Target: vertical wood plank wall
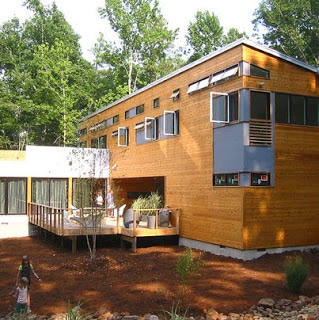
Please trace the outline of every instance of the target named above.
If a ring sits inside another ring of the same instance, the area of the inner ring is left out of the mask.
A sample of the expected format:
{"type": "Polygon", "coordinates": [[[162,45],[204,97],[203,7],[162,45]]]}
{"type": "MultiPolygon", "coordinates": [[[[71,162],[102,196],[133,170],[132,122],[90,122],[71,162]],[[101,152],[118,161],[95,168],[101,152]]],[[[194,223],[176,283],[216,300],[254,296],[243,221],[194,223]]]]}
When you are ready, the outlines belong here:
{"type": "Polygon", "coordinates": [[[250,47],[241,45],[183,72],[141,92],[88,119],[83,125],[91,126],[119,113],[120,122],[103,130],[89,134],[86,138],[90,147],[90,139],[107,134],[107,146],[111,151],[111,167],[116,164],[116,169],[111,172],[111,179],[120,179],[144,177],[164,177],[166,203],[181,210],[180,223],[180,236],[187,238],[240,249],[263,248],[267,247],[300,245],[319,240],[315,236],[315,230],[319,235],[319,226],[316,215],[318,204],[319,177],[315,167],[319,163],[318,154],[318,128],[275,126],[275,167],[276,183],[274,188],[246,187],[213,187],[213,127],[209,120],[209,91],[231,92],[244,88],[261,90],[259,86],[260,78],[241,76],[214,87],[206,89],[191,95],[187,94],[189,84],[245,60],[270,71],[270,79],[262,79],[266,84],[262,90],[295,93],[306,95],[319,95],[314,73],[250,47]],[[156,117],[162,115],[164,110],[180,110],[180,132],[178,136],[139,145],[135,141],[135,124],[144,121],[145,116],[156,117]],[[119,126],[129,127],[129,147],[117,147],[117,137],[111,137],[112,132],[119,126]],[[127,120],[124,115],[126,111],[141,104],[145,105],[145,112],[127,120]],[[175,89],[180,89],[180,99],[174,103],[170,97],[175,89]],[[160,99],[160,108],[153,109],[153,101],[156,97],[160,99]],[[305,239],[304,230],[299,232],[302,221],[308,233],[305,239]],[[311,177],[313,173],[317,181],[310,183],[305,174],[311,177]],[[296,164],[300,167],[299,173],[295,175],[296,164]],[[310,154],[315,162],[311,164],[310,154]],[[295,152],[290,152],[295,146],[295,152]]]}

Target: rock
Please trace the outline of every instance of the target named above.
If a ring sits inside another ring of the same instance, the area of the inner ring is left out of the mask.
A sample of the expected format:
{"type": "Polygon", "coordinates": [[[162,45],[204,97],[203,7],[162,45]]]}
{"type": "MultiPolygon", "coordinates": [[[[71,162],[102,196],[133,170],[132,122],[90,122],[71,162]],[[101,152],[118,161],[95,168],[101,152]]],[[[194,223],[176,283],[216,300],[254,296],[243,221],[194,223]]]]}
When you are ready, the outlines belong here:
{"type": "Polygon", "coordinates": [[[273,307],[275,304],[274,300],[270,298],[263,298],[258,301],[258,306],[265,308],[273,308],[273,307]]]}
{"type": "Polygon", "coordinates": [[[215,309],[211,308],[207,311],[206,318],[206,320],[218,320],[219,316],[219,314],[215,309]]]}

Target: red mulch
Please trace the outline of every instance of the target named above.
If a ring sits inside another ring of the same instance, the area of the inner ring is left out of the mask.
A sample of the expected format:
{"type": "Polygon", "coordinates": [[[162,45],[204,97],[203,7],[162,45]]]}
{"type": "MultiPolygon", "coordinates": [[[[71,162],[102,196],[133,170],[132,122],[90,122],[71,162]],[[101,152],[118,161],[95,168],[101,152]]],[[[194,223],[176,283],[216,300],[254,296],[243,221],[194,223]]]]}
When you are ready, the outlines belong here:
{"type": "MultiPolygon", "coordinates": [[[[93,313],[103,306],[112,312],[135,315],[143,315],[147,313],[162,314],[164,310],[171,311],[173,306],[178,305],[183,311],[187,308],[189,314],[196,316],[202,315],[207,309],[212,307],[219,312],[244,312],[257,303],[259,299],[266,297],[277,299],[283,298],[297,300],[299,296],[289,292],[285,284],[285,276],[283,270],[283,262],[286,256],[301,255],[310,265],[309,277],[304,285],[302,294],[310,297],[319,294],[319,254],[308,252],[293,252],[271,255],[267,254],[257,260],[245,261],[215,255],[208,253],[204,254],[205,263],[200,275],[191,279],[189,288],[184,289],[179,285],[176,264],[178,256],[184,252],[184,248],[173,245],[168,245],[139,248],[137,253],[117,247],[98,247],[96,260],[91,262],[85,242],[75,255],[71,253],[69,245],[65,249],[50,239],[28,237],[26,238],[0,239],[0,272],[1,276],[0,305],[0,317],[12,311],[15,301],[9,292],[14,288],[17,271],[22,255],[27,254],[36,271],[44,281],[40,283],[33,277],[31,287],[31,308],[33,314],[50,315],[68,311],[68,303],[72,307],[80,303],[85,313],[93,313]]],[[[199,254],[194,250],[194,254],[199,254]]]]}

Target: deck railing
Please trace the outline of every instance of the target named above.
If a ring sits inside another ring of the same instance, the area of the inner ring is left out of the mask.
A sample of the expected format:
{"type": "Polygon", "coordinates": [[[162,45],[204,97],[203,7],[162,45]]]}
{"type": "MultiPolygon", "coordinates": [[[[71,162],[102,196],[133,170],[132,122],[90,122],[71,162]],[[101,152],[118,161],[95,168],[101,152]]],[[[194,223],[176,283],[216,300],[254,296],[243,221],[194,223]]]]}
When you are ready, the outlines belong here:
{"type": "Polygon", "coordinates": [[[27,204],[27,213],[29,218],[29,222],[39,226],[51,232],[58,234],[63,233],[64,227],[64,223],[63,214],[65,209],[61,208],[52,207],[36,203],[31,202],[27,204]]]}
{"type": "MultiPolygon", "coordinates": [[[[159,225],[159,221],[160,211],[164,209],[136,209],[138,210],[133,210],[133,224],[132,222],[133,228],[133,234],[136,234],[136,229],[140,226],[142,222],[140,218],[143,213],[150,215],[149,213],[152,212],[152,214],[155,218],[155,229],[158,229],[162,227],[160,226],[159,225]]],[[[176,208],[175,212],[174,210],[170,210],[171,212],[168,219],[169,223],[169,226],[172,227],[176,228],[177,233],[179,233],[179,220],[180,210],[176,208]]]]}

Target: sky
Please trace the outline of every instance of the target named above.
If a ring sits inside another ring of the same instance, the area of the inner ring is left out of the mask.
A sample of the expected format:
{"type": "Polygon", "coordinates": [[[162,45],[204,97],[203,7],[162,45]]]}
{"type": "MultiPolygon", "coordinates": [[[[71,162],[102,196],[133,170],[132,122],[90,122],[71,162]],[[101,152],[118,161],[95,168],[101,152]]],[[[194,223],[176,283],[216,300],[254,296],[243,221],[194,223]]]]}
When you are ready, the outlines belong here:
{"type": "MultiPolygon", "coordinates": [[[[221,26],[223,26],[225,34],[232,27],[236,28],[241,32],[245,31],[249,37],[253,34],[251,21],[255,10],[261,0],[246,0],[242,1],[236,0],[198,0],[194,1],[180,0],[159,0],[159,7],[164,17],[167,21],[170,29],[180,28],[179,37],[179,44],[184,45],[184,36],[187,31],[187,27],[189,23],[195,21],[195,15],[197,11],[208,11],[215,14],[219,19],[221,26]]],[[[107,40],[111,40],[114,35],[108,24],[107,19],[101,19],[97,9],[104,6],[105,0],[54,0],[60,11],[62,11],[66,19],[71,25],[76,33],[81,37],[80,42],[84,58],[92,62],[94,57],[90,51],[94,45],[100,32],[104,34],[107,40]]],[[[26,9],[23,5],[24,0],[0,0],[0,25],[16,16],[22,21],[30,17],[30,11],[26,9]]],[[[41,0],[43,5],[47,5],[53,2],[53,0],[41,0]]]]}

